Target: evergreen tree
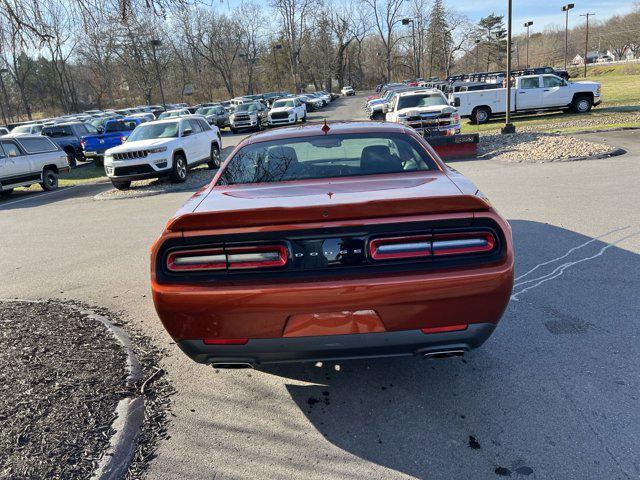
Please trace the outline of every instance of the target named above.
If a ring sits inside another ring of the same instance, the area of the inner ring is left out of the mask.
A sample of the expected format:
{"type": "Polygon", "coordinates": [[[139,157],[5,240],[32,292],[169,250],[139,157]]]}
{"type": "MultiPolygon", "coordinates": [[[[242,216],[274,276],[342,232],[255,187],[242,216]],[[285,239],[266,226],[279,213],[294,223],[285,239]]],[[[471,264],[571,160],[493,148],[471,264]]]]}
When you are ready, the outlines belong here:
{"type": "Polygon", "coordinates": [[[444,0],[434,0],[430,14],[429,23],[427,29],[427,38],[430,61],[429,66],[429,76],[439,75],[443,75],[446,70],[447,60],[447,52],[451,51],[452,39],[450,29],[447,23],[446,14],[446,10],[444,4],[444,0]]]}
{"type": "Polygon", "coordinates": [[[506,39],[507,33],[504,25],[503,16],[499,16],[493,13],[479,20],[478,27],[479,31],[483,39],[483,49],[486,56],[486,70],[490,72],[492,65],[497,69],[504,69],[504,61],[506,57],[507,43],[506,39]]]}

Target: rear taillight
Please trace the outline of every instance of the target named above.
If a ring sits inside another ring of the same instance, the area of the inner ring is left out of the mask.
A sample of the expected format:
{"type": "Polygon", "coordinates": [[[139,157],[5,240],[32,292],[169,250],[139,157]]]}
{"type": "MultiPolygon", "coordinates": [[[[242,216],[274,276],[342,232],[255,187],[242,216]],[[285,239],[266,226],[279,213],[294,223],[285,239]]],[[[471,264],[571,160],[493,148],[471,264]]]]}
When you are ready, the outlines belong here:
{"type": "Polygon", "coordinates": [[[85,147],[85,142],[86,141],[82,140],[80,142],[82,148],[84,149],[85,147]]]}
{"type": "Polygon", "coordinates": [[[490,252],[495,246],[495,238],[490,232],[473,232],[471,233],[464,233],[450,234],[434,235],[432,242],[433,256],[439,256],[490,252]]]}
{"type": "Polygon", "coordinates": [[[369,244],[369,255],[372,260],[376,261],[425,258],[429,257],[481,253],[491,252],[496,247],[496,240],[491,232],[465,232],[460,233],[378,238],[371,240],[369,244]]]}
{"type": "Polygon", "coordinates": [[[431,247],[431,238],[428,236],[409,236],[405,237],[380,238],[372,240],[369,245],[369,249],[370,257],[374,260],[407,259],[408,258],[425,257],[430,255],[431,247]]]}
{"type": "Polygon", "coordinates": [[[258,246],[249,246],[173,251],[167,257],[166,265],[168,270],[174,272],[191,272],[270,268],[276,268],[286,266],[288,259],[287,247],[281,245],[262,245],[258,246]]]}

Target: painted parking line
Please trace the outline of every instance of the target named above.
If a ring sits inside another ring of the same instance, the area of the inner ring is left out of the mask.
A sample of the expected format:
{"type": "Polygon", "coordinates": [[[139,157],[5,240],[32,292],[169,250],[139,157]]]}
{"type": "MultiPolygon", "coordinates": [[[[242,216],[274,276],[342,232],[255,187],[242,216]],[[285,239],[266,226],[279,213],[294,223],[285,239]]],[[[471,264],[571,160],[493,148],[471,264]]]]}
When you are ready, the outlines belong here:
{"type": "Polygon", "coordinates": [[[7,202],[0,203],[0,208],[5,206],[12,205],[30,200],[35,200],[39,199],[43,197],[63,192],[66,192],[70,190],[78,187],[80,185],[75,185],[73,186],[61,188],[51,192],[43,192],[38,195],[31,195],[27,197],[7,202]]]}

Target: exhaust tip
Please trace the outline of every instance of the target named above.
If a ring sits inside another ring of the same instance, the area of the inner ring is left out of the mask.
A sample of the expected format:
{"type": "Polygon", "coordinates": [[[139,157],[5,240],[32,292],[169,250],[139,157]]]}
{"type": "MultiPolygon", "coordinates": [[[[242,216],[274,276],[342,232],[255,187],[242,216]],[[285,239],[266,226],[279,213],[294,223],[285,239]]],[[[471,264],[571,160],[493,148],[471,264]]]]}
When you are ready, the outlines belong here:
{"type": "Polygon", "coordinates": [[[226,369],[248,369],[246,368],[253,369],[254,365],[250,363],[234,363],[228,362],[230,363],[213,363],[211,364],[213,368],[226,369]]]}
{"type": "Polygon", "coordinates": [[[456,357],[461,357],[465,355],[465,350],[448,350],[429,352],[423,354],[423,358],[428,359],[442,359],[456,357]]]}

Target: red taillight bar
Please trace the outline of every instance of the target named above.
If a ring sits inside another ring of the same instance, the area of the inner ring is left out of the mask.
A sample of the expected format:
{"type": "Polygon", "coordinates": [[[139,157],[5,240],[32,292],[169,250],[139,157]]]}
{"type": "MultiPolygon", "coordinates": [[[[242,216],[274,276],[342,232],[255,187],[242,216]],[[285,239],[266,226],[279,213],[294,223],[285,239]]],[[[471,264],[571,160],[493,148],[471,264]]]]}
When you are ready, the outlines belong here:
{"type": "Polygon", "coordinates": [[[375,260],[402,259],[421,257],[426,257],[430,255],[431,251],[431,241],[429,236],[408,236],[406,237],[401,237],[381,238],[372,240],[369,245],[369,253],[371,258],[375,260]]]}
{"type": "Polygon", "coordinates": [[[457,325],[452,325],[433,327],[426,327],[421,329],[422,333],[427,334],[440,333],[466,330],[469,326],[466,324],[459,324],[457,325]]]}
{"type": "Polygon", "coordinates": [[[196,271],[225,270],[227,267],[227,258],[222,248],[213,249],[192,250],[172,252],[167,256],[167,268],[171,271],[196,271]]]}
{"type": "Polygon", "coordinates": [[[490,232],[473,232],[471,233],[448,234],[436,235],[433,237],[432,246],[434,256],[440,256],[460,254],[465,254],[489,252],[495,247],[495,238],[490,232]]]}
{"type": "Polygon", "coordinates": [[[186,250],[172,251],[167,257],[167,270],[175,272],[211,271],[283,267],[287,264],[288,258],[287,248],[281,244],[280,245],[250,246],[193,250],[186,250]]]}
{"type": "Polygon", "coordinates": [[[376,261],[387,260],[392,260],[463,254],[482,253],[489,252],[495,248],[496,242],[494,235],[489,232],[465,232],[459,233],[411,236],[378,238],[371,240],[369,244],[369,255],[371,259],[376,261]]]}

